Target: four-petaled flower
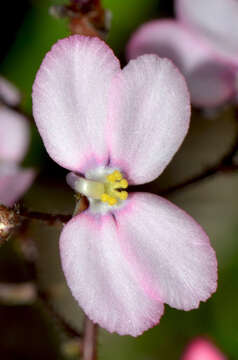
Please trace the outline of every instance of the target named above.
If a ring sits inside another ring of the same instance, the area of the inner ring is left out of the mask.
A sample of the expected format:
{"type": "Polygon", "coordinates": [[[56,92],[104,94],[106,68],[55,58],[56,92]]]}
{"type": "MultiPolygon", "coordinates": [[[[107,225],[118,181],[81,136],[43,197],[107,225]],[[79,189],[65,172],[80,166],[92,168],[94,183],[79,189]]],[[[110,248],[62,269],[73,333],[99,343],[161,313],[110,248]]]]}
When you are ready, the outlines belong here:
{"type": "Polygon", "coordinates": [[[5,105],[1,103],[1,99],[7,104],[14,106],[20,102],[20,97],[19,93],[12,84],[8,83],[8,81],[1,77],[0,80],[0,204],[7,206],[12,206],[24,193],[31,185],[35,176],[35,171],[32,169],[24,169],[19,166],[19,164],[25,156],[29,143],[29,129],[27,121],[23,116],[12,110],[5,105]]]}
{"type": "Polygon", "coordinates": [[[109,331],[136,336],[159,322],[165,302],[176,308],[188,310],[199,307],[199,301],[204,301],[216,290],[217,272],[216,256],[204,231],[191,217],[168,201],[158,196],[146,193],[126,193],[127,185],[147,183],[160,175],[180,146],[188,130],[190,114],[189,96],[184,79],[172,63],[155,55],[146,55],[132,61],[122,70],[117,59],[107,45],[99,39],[74,35],[58,42],[46,56],[38,72],[33,89],[33,114],[49,155],[60,165],[71,171],[67,177],[68,183],[75,191],[88,197],[90,204],[88,210],[74,217],[65,226],[60,237],[60,251],[64,275],[73,295],[89,317],[109,331]]]}
{"type": "Polygon", "coordinates": [[[226,360],[227,358],[221,353],[219,349],[215,347],[212,343],[204,338],[197,338],[191,342],[185,351],[184,355],[182,356],[182,360],[226,360]]]}
{"type": "Polygon", "coordinates": [[[127,50],[128,58],[130,59],[146,53],[154,53],[164,57],[172,59],[186,77],[191,95],[192,102],[196,105],[204,107],[211,107],[221,105],[234,98],[238,95],[237,77],[238,69],[238,2],[234,0],[175,0],[175,8],[178,21],[168,19],[152,21],[141,26],[133,35],[128,45],[127,50]]]}

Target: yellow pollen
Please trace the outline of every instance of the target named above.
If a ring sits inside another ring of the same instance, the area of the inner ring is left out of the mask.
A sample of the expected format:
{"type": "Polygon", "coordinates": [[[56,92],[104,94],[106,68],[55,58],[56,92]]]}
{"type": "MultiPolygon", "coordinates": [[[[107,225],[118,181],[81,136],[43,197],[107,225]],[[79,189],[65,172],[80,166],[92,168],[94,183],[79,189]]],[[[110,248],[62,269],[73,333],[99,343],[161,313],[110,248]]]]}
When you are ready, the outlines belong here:
{"type": "Polygon", "coordinates": [[[101,201],[107,203],[112,206],[117,204],[119,199],[120,200],[126,200],[129,194],[125,191],[121,191],[121,189],[125,189],[128,187],[128,183],[126,179],[125,180],[120,172],[121,171],[116,170],[110,174],[106,177],[107,181],[104,186],[105,186],[105,190],[106,192],[101,195],[101,201]]]}
{"type": "Polygon", "coordinates": [[[116,198],[105,193],[103,195],[102,193],[101,200],[102,202],[106,202],[110,205],[112,206],[116,204],[117,203],[117,199],[116,198]]]}
{"type": "Polygon", "coordinates": [[[101,201],[103,202],[107,202],[109,197],[108,194],[104,193],[101,195],[101,201]]]}
{"type": "Polygon", "coordinates": [[[121,193],[120,191],[118,195],[120,199],[121,200],[126,200],[128,196],[128,193],[125,191],[121,191],[121,193]]]}
{"type": "Polygon", "coordinates": [[[113,183],[115,181],[115,177],[113,173],[109,175],[108,174],[107,179],[108,181],[113,183]]]}
{"type": "Polygon", "coordinates": [[[117,203],[117,199],[113,197],[109,197],[108,202],[108,204],[112,206],[116,204],[117,203]]]}
{"type": "Polygon", "coordinates": [[[113,174],[114,174],[116,180],[121,180],[123,178],[121,173],[117,170],[115,170],[113,174]]]}
{"type": "Polygon", "coordinates": [[[126,179],[122,179],[120,182],[120,184],[121,188],[126,189],[128,186],[128,181],[126,179]]]}

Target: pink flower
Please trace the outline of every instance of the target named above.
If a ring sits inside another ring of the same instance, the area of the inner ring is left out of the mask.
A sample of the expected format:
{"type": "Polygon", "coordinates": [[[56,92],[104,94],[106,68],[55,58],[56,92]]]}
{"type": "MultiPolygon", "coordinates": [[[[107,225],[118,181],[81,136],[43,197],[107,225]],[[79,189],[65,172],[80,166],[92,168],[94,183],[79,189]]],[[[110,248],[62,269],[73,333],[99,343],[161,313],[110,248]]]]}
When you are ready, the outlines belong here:
{"type": "Polygon", "coordinates": [[[15,106],[19,104],[21,99],[21,97],[20,93],[17,88],[13,85],[7,80],[4,77],[0,76],[0,100],[2,99],[5,103],[11,106],[15,106]]]}
{"type": "Polygon", "coordinates": [[[182,358],[182,360],[225,360],[227,359],[212,343],[205,339],[201,338],[197,338],[190,343],[185,352],[182,358]]]}
{"type": "Polygon", "coordinates": [[[192,102],[197,106],[212,107],[222,104],[231,99],[237,94],[238,50],[238,2],[234,0],[175,0],[175,8],[178,21],[168,20],[156,20],[143,25],[138,29],[132,37],[128,45],[127,51],[129,60],[145,53],[154,53],[160,56],[172,59],[185,76],[190,90],[192,102]]]}
{"type": "Polygon", "coordinates": [[[132,61],[121,71],[118,59],[102,40],[75,35],[58,42],[46,56],[37,75],[33,89],[33,112],[40,133],[50,156],[60,165],[71,171],[66,179],[76,192],[86,195],[91,203],[88,210],[72,218],[62,231],[60,238],[60,251],[64,275],[73,295],[90,319],[109,331],[136,336],[158,323],[163,311],[165,302],[176,308],[188,310],[199,307],[199,301],[204,301],[216,290],[217,266],[215,254],[204,231],[189,215],[161,197],[145,193],[126,193],[127,185],[147,183],[160,175],[178,149],[188,130],[190,114],[189,97],[183,77],[169,60],[161,59],[155,55],[146,55],[132,61]]]}
{"type": "MultiPolygon", "coordinates": [[[[8,108],[4,105],[0,105],[0,204],[7,206],[12,206],[24,193],[29,187],[34,179],[35,173],[32,169],[22,169],[19,165],[26,153],[29,142],[29,130],[27,120],[22,116],[16,112],[8,108]]],[[[4,101],[10,105],[16,105],[20,99],[19,95],[16,89],[4,79],[0,77],[0,95],[4,100],[4,101]]]]}

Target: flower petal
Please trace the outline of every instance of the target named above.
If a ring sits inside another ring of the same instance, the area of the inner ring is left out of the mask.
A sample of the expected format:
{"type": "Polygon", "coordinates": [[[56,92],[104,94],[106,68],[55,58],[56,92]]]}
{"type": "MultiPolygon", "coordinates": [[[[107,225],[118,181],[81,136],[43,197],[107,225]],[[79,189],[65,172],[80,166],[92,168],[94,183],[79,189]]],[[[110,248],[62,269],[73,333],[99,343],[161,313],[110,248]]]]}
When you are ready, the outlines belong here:
{"type": "Polygon", "coordinates": [[[182,21],[202,35],[214,46],[214,50],[216,50],[223,56],[224,56],[238,64],[238,4],[237,0],[197,0],[193,1],[189,0],[176,0],[176,7],[178,18],[182,21]]]}
{"type": "Polygon", "coordinates": [[[135,278],[133,271],[121,251],[119,243],[120,234],[118,231],[115,221],[112,215],[100,217],[96,217],[87,212],[73,218],[64,228],[60,238],[60,250],[63,268],[67,282],[71,290],[73,295],[90,319],[97,323],[104,328],[111,332],[116,332],[122,335],[128,334],[134,336],[138,336],[144,331],[158,323],[163,311],[163,304],[148,297],[140,287],[135,278]]]}
{"type": "Polygon", "coordinates": [[[26,152],[27,148],[29,144],[29,129],[27,121],[24,117],[12,110],[4,106],[3,105],[0,109],[0,162],[11,162],[16,163],[20,162],[23,158],[26,152]]]}
{"type": "Polygon", "coordinates": [[[151,297],[167,303],[171,306],[179,309],[190,310],[199,306],[199,302],[207,300],[216,289],[217,273],[217,265],[215,253],[210,244],[207,236],[200,226],[188,215],[183,211],[168,201],[155,195],[143,193],[135,193],[130,196],[130,200],[124,208],[115,213],[117,223],[120,234],[122,248],[126,256],[135,269],[138,277],[145,290],[151,297]]]}
{"type": "Polygon", "coordinates": [[[201,338],[196,338],[198,339],[193,340],[186,350],[184,355],[182,356],[182,360],[226,360],[226,358],[212,343],[205,339],[201,338]]]}
{"type": "Polygon", "coordinates": [[[13,204],[21,198],[31,185],[35,177],[35,171],[32,169],[25,169],[13,168],[8,172],[4,171],[4,173],[0,167],[0,204],[2,204],[9,207],[15,205],[13,204]]]}
{"type": "Polygon", "coordinates": [[[110,113],[109,117],[110,121],[110,132],[108,132],[108,139],[110,146],[110,166],[118,167],[124,171],[130,183],[139,184],[149,182],[158,176],[165,168],[181,144],[188,130],[190,115],[190,107],[189,96],[184,79],[175,66],[168,59],[161,59],[155,55],[144,55],[130,62],[114,80],[111,94],[110,113]]]}
{"type": "Polygon", "coordinates": [[[11,106],[15,106],[19,104],[21,99],[21,96],[19,90],[11,83],[6,79],[4,77],[0,76],[0,99],[2,98],[5,103],[11,106]]]}
{"type": "Polygon", "coordinates": [[[75,35],[57,42],[46,56],[38,72],[33,88],[33,111],[35,120],[49,155],[62,166],[70,170],[84,172],[86,168],[90,166],[87,161],[91,161],[91,166],[98,162],[102,165],[108,161],[108,151],[104,135],[108,100],[108,93],[111,80],[115,73],[120,70],[119,62],[110,49],[104,42],[96,38],[75,35]]]}
{"type": "Polygon", "coordinates": [[[166,57],[172,60],[184,75],[187,81],[193,104],[206,107],[220,105],[230,98],[235,92],[235,72],[234,67],[229,64],[222,62],[219,58],[215,56],[213,51],[203,42],[201,38],[176,21],[162,20],[150,22],[139,28],[132,37],[128,45],[127,50],[129,58],[135,58],[140,55],[148,53],[154,53],[162,57],[166,57]]]}

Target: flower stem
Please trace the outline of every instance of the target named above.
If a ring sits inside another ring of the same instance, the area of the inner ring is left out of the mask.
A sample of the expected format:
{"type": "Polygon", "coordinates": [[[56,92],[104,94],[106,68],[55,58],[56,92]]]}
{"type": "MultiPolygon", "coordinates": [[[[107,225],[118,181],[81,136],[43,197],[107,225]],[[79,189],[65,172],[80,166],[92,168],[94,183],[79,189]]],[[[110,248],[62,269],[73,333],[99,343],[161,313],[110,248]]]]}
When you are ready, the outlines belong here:
{"type": "Polygon", "coordinates": [[[38,298],[51,316],[55,319],[60,326],[70,337],[75,338],[80,338],[81,336],[81,334],[79,332],[69,325],[69,323],[65,321],[63,317],[56,311],[50,301],[50,297],[47,292],[43,291],[38,287],[38,298]]]}
{"type": "Polygon", "coordinates": [[[33,211],[29,211],[25,208],[19,210],[19,216],[25,219],[32,220],[36,220],[46,222],[50,225],[53,225],[58,222],[62,223],[66,223],[70,220],[72,216],[71,215],[57,214],[51,214],[33,211]]]}
{"type": "Polygon", "coordinates": [[[91,321],[86,315],[85,317],[84,333],[83,346],[83,360],[96,360],[97,358],[97,342],[98,326],[91,321]]]}
{"type": "Polygon", "coordinates": [[[206,179],[215,175],[219,173],[223,173],[230,172],[238,170],[238,165],[236,157],[238,150],[238,130],[235,138],[231,147],[227,153],[216,164],[211,166],[204,170],[200,173],[180,183],[170,187],[160,192],[161,195],[165,195],[166,196],[171,194],[177,191],[181,190],[206,179]]]}
{"type": "MultiPolygon", "coordinates": [[[[34,257],[29,256],[29,251],[26,251],[26,246],[32,246],[32,244],[28,244],[26,243],[24,247],[21,247],[21,253],[23,257],[25,268],[30,277],[35,290],[35,297],[36,297],[35,301],[39,301],[40,305],[44,307],[44,308],[52,319],[54,319],[56,326],[63,330],[70,338],[74,339],[74,338],[78,339],[82,337],[81,333],[72,327],[61,315],[58,311],[56,311],[52,303],[52,292],[48,290],[41,288],[39,281],[36,262],[37,260],[37,252],[34,257]]],[[[25,229],[25,232],[20,240],[22,244],[24,237],[28,238],[27,233],[27,229],[25,229]]]]}
{"type": "Polygon", "coordinates": [[[185,181],[170,187],[160,192],[161,195],[165,195],[166,196],[188,187],[191,185],[195,184],[206,179],[219,173],[230,172],[236,170],[238,170],[238,165],[234,164],[229,166],[224,166],[223,162],[216,165],[206,169],[206,170],[195,176],[186,180],[185,181]]]}

